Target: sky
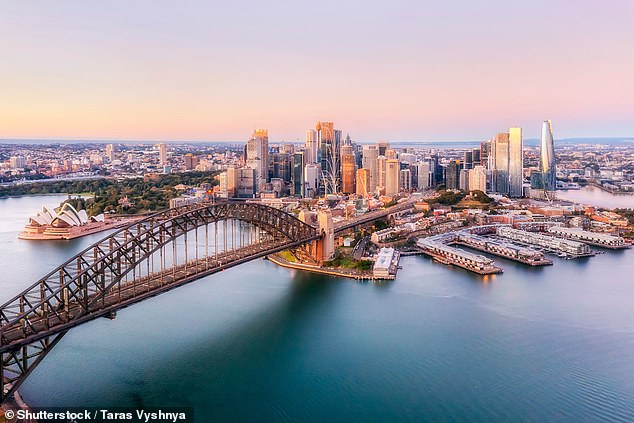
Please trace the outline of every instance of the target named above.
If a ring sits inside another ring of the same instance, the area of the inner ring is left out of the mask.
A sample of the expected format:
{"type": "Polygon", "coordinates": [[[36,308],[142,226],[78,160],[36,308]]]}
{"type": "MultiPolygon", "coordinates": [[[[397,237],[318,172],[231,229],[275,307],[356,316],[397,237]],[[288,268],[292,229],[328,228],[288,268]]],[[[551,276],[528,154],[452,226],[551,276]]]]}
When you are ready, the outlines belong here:
{"type": "Polygon", "coordinates": [[[538,138],[542,120],[552,119],[555,138],[634,136],[634,1],[628,0],[480,0],[396,0],[374,1],[348,0],[172,1],[152,0],[64,1],[0,1],[0,138],[31,138],[240,141],[248,139],[254,128],[268,128],[271,140],[302,140],[318,120],[330,121],[358,141],[424,141],[485,140],[511,126],[522,126],[525,138],[538,138]]]}

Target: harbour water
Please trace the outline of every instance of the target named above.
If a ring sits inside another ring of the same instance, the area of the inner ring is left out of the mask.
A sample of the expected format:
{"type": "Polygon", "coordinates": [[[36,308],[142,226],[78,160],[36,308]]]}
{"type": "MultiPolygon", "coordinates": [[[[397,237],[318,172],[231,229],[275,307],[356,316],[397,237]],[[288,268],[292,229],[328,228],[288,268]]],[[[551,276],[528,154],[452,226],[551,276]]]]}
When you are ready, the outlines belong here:
{"type": "MultiPolygon", "coordinates": [[[[536,421],[634,421],[634,271],[634,249],[608,252],[586,260],[555,260],[554,266],[536,268],[493,257],[505,270],[503,275],[480,276],[418,256],[403,257],[397,280],[380,285],[291,271],[261,259],[200,280],[121,311],[115,320],[101,319],[71,330],[22,386],[22,394],[32,406],[194,406],[197,421],[536,421]]],[[[21,197],[0,201],[0,301],[4,301],[104,234],[68,241],[39,243],[16,239],[28,215],[47,201],[53,205],[65,197],[21,197]]]]}
{"type": "Polygon", "coordinates": [[[634,208],[634,195],[614,195],[599,188],[592,186],[586,186],[579,190],[557,191],[557,197],[564,200],[610,209],[619,208],[634,208]]]}

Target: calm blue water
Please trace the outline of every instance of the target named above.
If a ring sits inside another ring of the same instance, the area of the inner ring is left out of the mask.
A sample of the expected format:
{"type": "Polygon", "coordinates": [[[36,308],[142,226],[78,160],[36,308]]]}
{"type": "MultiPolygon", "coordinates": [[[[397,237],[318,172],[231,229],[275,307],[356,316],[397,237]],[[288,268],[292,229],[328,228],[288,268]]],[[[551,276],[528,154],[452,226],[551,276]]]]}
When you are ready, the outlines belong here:
{"type": "MultiPolygon", "coordinates": [[[[101,319],[72,330],[23,385],[22,394],[34,406],[194,406],[198,421],[632,421],[634,418],[634,250],[606,253],[583,261],[557,260],[554,266],[534,269],[496,258],[506,273],[486,279],[418,257],[404,258],[397,280],[380,285],[292,272],[261,259],[220,273],[121,311],[115,321],[101,319]]],[[[15,238],[27,214],[41,206],[43,197],[0,200],[0,297],[3,301],[100,236],[53,244],[20,241],[15,238]]]]}

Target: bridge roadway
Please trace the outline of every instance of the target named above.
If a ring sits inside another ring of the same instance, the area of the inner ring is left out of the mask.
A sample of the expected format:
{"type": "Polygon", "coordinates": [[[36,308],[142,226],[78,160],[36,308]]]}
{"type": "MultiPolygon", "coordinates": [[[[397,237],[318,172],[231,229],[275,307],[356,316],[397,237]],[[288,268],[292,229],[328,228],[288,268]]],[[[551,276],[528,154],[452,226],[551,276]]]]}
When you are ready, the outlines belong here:
{"type": "MultiPolygon", "coordinates": [[[[288,248],[288,242],[269,241],[241,247],[237,250],[229,251],[196,260],[191,260],[187,263],[169,269],[165,271],[138,278],[132,281],[121,283],[114,287],[104,296],[98,299],[86,313],[79,301],[69,302],[68,306],[59,314],[49,313],[48,317],[30,318],[28,325],[23,322],[17,322],[11,325],[1,326],[2,340],[1,352],[32,343],[38,340],[67,330],[84,322],[100,317],[107,317],[122,308],[203,277],[260,257],[288,248]]],[[[90,300],[96,299],[97,295],[88,296],[90,300]]]]}
{"type": "Polygon", "coordinates": [[[337,222],[334,226],[334,231],[335,233],[344,231],[355,227],[356,226],[369,223],[394,213],[405,211],[412,208],[414,203],[419,199],[415,198],[411,198],[407,200],[390,207],[366,213],[356,219],[337,222]]]}

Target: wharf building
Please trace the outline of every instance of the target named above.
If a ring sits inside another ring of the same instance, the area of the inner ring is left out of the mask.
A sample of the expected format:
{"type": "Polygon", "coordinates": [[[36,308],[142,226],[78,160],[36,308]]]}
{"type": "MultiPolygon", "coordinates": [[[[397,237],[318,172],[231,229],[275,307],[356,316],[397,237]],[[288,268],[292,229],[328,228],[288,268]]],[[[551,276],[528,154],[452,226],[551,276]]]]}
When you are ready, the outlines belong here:
{"type": "Polygon", "coordinates": [[[548,228],[548,232],[556,236],[589,244],[592,245],[612,249],[617,249],[630,248],[631,244],[627,243],[623,238],[604,233],[591,232],[578,228],[571,228],[559,226],[556,226],[548,228]]]}
{"type": "Polygon", "coordinates": [[[512,240],[543,248],[550,251],[561,253],[574,258],[594,255],[589,246],[583,243],[566,239],[546,235],[534,232],[528,232],[507,227],[501,227],[496,230],[496,235],[512,240]]]}

